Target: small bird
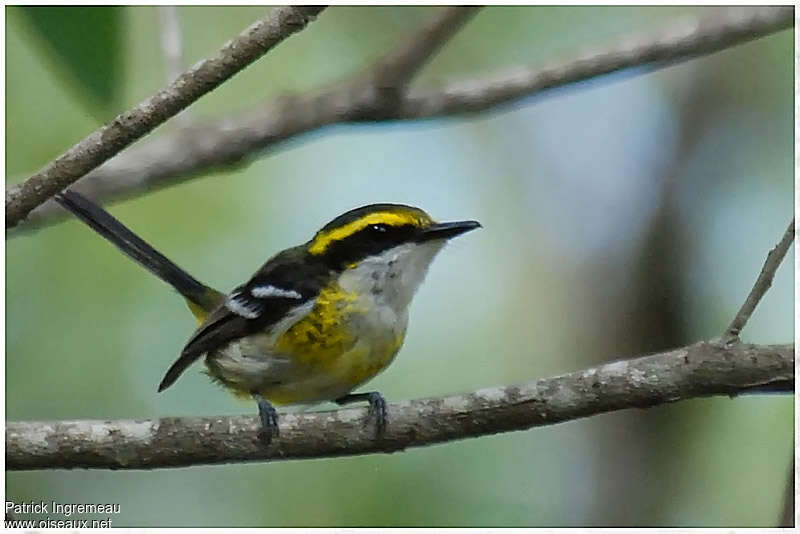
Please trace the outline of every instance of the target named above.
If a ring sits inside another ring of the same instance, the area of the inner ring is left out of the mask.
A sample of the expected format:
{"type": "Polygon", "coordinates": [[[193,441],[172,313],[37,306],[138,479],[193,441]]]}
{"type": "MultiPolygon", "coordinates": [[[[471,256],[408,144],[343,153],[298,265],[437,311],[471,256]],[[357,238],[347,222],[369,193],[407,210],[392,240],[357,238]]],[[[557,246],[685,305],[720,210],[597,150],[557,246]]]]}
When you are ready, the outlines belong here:
{"type": "Polygon", "coordinates": [[[182,294],[199,325],[158,386],[158,392],[168,388],[194,362],[204,356],[207,375],[238,396],[252,397],[257,403],[262,426],[261,437],[268,444],[278,433],[278,415],[273,405],[310,404],[331,400],[341,405],[359,401],[369,402],[369,415],[375,419],[378,437],[385,431],[387,402],[379,392],[350,393],[388,367],[403,344],[408,321],[408,307],[435,256],[449,239],[482,226],[475,220],[439,223],[419,208],[397,204],[372,204],[348,211],[328,223],[304,244],[281,251],[267,261],[248,281],[226,294],[203,284],[149,245],[101,207],[74,191],[66,190],[56,195],[55,200],[130,257],[182,294]]]}

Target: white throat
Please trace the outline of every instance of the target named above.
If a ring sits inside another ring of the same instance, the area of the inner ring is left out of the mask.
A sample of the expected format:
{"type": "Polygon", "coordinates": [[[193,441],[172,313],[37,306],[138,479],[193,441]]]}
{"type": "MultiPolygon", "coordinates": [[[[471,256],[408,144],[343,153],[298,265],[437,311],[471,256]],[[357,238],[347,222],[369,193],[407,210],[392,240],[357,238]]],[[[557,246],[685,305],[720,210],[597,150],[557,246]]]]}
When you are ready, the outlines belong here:
{"type": "Polygon", "coordinates": [[[408,243],[394,247],[380,254],[365,258],[355,267],[347,270],[339,277],[339,283],[343,290],[366,296],[391,307],[397,312],[405,312],[414,294],[424,279],[432,260],[445,244],[445,240],[433,240],[422,243],[408,243]]]}

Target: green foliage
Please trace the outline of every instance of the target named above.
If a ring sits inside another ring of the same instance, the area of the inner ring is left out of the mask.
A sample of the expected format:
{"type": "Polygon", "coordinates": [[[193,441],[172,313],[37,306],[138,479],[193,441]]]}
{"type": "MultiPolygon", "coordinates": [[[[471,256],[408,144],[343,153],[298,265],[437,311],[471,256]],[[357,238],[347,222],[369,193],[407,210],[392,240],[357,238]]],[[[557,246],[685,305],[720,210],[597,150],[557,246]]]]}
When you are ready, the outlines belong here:
{"type": "Polygon", "coordinates": [[[119,102],[120,83],[124,66],[122,53],[124,22],[124,6],[93,7],[30,6],[18,7],[28,20],[32,31],[44,46],[57,68],[65,74],[78,93],[85,93],[85,102],[93,112],[104,117],[115,110],[119,102]]]}

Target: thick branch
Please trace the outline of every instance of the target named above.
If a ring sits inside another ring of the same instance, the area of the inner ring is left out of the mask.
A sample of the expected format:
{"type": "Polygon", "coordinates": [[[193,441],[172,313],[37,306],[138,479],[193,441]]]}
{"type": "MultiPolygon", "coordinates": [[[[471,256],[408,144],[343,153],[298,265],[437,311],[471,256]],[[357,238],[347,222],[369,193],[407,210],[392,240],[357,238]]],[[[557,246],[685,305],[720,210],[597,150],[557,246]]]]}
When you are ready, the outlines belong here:
{"type": "Polygon", "coordinates": [[[281,460],[390,452],[465,438],[548,425],[625,408],[641,408],[708,395],[732,395],[754,389],[794,390],[794,346],[789,344],[766,346],[740,344],[730,347],[709,343],[701,343],[667,352],[606,364],[594,368],[515,386],[488,388],[464,395],[412,401],[389,405],[386,435],[378,441],[363,407],[327,412],[281,415],[280,436],[265,448],[257,436],[260,422],[256,416],[168,418],[138,421],[10,422],[6,423],[6,467],[10,470],[69,468],[146,469],[235,462],[281,460]]]}
{"type": "MultiPolygon", "coordinates": [[[[360,75],[346,84],[308,94],[282,97],[258,109],[165,134],[158,138],[125,151],[75,184],[76,190],[99,202],[122,199],[154,188],[173,185],[207,169],[240,162],[262,150],[294,136],[335,123],[384,120],[411,120],[484,111],[553,88],[563,86],[624,69],[648,65],[655,68],[707,54],[790,27],[794,24],[792,7],[719,10],[703,19],[691,19],[668,27],[662,32],[626,38],[611,46],[593,49],[577,57],[543,67],[531,67],[481,80],[467,80],[437,89],[403,92],[390,99],[382,98],[383,92],[375,90],[375,77],[360,75]]],[[[431,43],[433,47],[439,47],[472,12],[445,11],[413,38],[398,46],[397,50],[420,50],[408,44],[415,42],[431,43]]],[[[428,59],[435,48],[427,48],[410,56],[397,52],[401,60],[393,59],[392,51],[375,65],[398,63],[406,68],[420,68],[421,62],[410,61],[410,57],[428,59]]],[[[54,215],[63,213],[54,203],[49,202],[32,212],[26,227],[33,227],[51,222],[54,215]]],[[[413,70],[401,80],[406,82],[413,70]]]]}
{"type": "Polygon", "coordinates": [[[795,233],[794,219],[792,219],[780,242],[769,252],[761,271],[749,294],[723,336],[723,340],[727,343],[735,342],[758,304],[772,284],[777,269],[783,260],[794,239],[795,233]]]}
{"type": "Polygon", "coordinates": [[[34,208],[56,193],[101,164],[144,135],[253,62],[290,35],[302,29],[324,8],[312,6],[289,7],[276,8],[219,49],[215,54],[195,65],[162,90],[116,118],[91,134],[22,183],[8,190],[6,194],[6,228],[13,227],[34,208]]]}

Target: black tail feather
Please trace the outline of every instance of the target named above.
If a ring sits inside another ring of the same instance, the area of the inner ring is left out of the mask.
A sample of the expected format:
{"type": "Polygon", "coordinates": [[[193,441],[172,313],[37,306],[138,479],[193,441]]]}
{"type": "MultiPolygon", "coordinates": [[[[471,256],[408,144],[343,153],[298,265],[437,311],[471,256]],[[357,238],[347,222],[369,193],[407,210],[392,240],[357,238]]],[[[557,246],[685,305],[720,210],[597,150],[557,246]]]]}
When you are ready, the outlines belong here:
{"type": "Polygon", "coordinates": [[[202,355],[198,354],[182,354],[170,367],[161,381],[158,387],[158,392],[161,392],[173,384],[183,372],[187,368],[202,355]]]}
{"type": "Polygon", "coordinates": [[[118,249],[174,288],[189,301],[204,309],[209,309],[218,303],[220,293],[204,285],[152,247],[104,209],[75,191],[66,190],[53,197],[57,202],[117,247],[118,249]]]}

